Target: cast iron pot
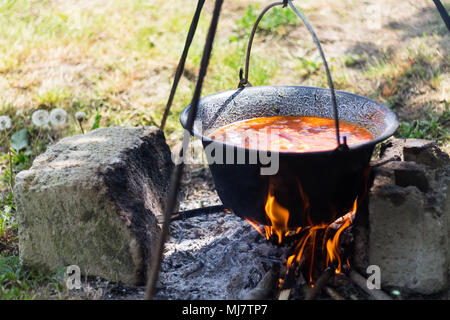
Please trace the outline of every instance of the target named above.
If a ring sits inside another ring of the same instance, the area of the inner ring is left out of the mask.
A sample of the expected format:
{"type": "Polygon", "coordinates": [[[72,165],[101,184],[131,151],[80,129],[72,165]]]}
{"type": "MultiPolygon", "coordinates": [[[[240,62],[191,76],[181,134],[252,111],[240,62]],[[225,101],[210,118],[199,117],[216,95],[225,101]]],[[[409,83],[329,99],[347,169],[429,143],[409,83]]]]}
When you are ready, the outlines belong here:
{"type": "MultiPolygon", "coordinates": [[[[247,218],[262,224],[270,224],[266,216],[265,207],[270,185],[279,204],[288,209],[290,214],[289,227],[307,226],[310,218],[314,223],[324,222],[329,223],[350,211],[356,198],[364,193],[365,179],[373,151],[376,144],[392,135],[399,125],[395,114],[382,104],[361,96],[341,91],[335,91],[340,120],[345,120],[358,125],[370,131],[375,138],[370,141],[328,151],[295,153],[287,152],[279,152],[279,171],[274,175],[261,175],[261,167],[269,167],[263,158],[257,157],[257,162],[252,164],[247,161],[243,164],[229,163],[226,158],[227,152],[234,151],[234,156],[243,151],[247,159],[258,150],[242,148],[209,139],[209,134],[216,129],[234,122],[252,118],[276,116],[311,116],[334,119],[333,109],[329,89],[300,86],[260,86],[242,88],[223,92],[204,97],[200,100],[193,129],[191,134],[202,140],[204,148],[223,151],[218,153],[211,152],[212,157],[207,153],[208,162],[219,157],[224,159],[209,164],[217,192],[224,206],[240,217],[247,218]]],[[[185,128],[190,105],[182,111],[180,118],[181,124],[185,128]]]]}

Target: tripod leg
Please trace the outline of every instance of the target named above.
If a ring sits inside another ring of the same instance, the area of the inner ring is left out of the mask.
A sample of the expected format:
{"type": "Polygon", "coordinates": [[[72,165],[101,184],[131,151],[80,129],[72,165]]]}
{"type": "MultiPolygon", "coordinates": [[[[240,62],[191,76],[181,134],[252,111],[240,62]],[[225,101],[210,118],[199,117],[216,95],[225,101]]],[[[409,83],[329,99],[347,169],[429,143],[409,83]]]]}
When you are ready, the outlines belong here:
{"type": "Polygon", "coordinates": [[[171,90],[165,109],[161,123],[160,128],[163,132],[170,110],[177,88],[180,79],[183,73],[186,59],[188,54],[189,49],[196,31],[199,19],[205,0],[199,0],[197,6],[196,10],[189,29],[184,48],[177,67],[174,79],[171,90]]]}
{"type": "Polygon", "coordinates": [[[164,221],[158,242],[157,250],[153,255],[152,259],[148,264],[150,268],[147,272],[148,278],[146,288],[146,294],[145,298],[149,300],[153,299],[156,292],[156,285],[159,275],[160,268],[163,256],[165,242],[168,235],[171,220],[171,216],[174,210],[184,165],[184,152],[187,148],[190,140],[189,133],[192,129],[200,98],[204,78],[206,74],[211,54],[214,39],[217,27],[223,0],[216,0],[213,15],[207,36],[202,57],[198,79],[191,103],[191,108],[188,116],[183,144],[180,153],[181,160],[176,166],[172,175],[171,185],[167,199],[164,216],[164,221]]]}

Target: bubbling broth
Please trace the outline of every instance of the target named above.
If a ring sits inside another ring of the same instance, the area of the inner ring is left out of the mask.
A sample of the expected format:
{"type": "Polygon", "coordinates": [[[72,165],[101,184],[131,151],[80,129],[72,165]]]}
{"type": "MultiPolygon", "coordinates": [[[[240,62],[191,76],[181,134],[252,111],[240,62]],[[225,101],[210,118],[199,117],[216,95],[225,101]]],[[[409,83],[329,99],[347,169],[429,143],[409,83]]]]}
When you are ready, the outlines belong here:
{"type": "MultiPolygon", "coordinates": [[[[318,117],[292,116],[279,116],[275,117],[265,117],[250,119],[232,123],[217,129],[210,134],[211,139],[229,144],[252,149],[286,152],[309,152],[331,150],[337,147],[335,124],[333,119],[322,118],[318,117]]],[[[341,140],[345,136],[349,145],[363,142],[373,140],[373,135],[366,129],[346,121],[340,120],[339,124],[341,140]]]]}

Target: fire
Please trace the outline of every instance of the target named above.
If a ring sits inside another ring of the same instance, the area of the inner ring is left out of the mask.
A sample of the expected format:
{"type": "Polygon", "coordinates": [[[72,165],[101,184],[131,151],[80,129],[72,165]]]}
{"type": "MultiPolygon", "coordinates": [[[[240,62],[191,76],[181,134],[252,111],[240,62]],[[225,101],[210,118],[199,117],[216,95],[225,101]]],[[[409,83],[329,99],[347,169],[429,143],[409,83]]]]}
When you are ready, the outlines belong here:
{"type": "Polygon", "coordinates": [[[310,283],[313,282],[315,268],[315,264],[319,259],[319,263],[325,259],[325,267],[333,266],[336,274],[341,273],[343,264],[339,245],[342,232],[351,225],[357,209],[357,198],[354,202],[353,208],[349,213],[330,224],[311,225],[295,246],[294,253],[287,260],[287,264],[288,270],[293,268],[294,261],[298,265],[304,264],[306,260],[309,260],[309,269],[308,274],[310,283]],[[320,252],[317,250],[317,246],[321,243],[322,244],[320,252]],[[306,248],[309,256],[305,257],[305,252],[306,248]],[[319,258],[315,257],[318,253],[319,258]]]}
{"type": "Polygon", "coordinates": [[[300,235],[300,239],[294,246],[293,254],[288,257],[286,263],[288,272],[297,267],[308,268],[308,281],[312,285],[316,271],[328,267],[332,267],[336,274],[341,273],[344,264],[349,264],[348,259],[344,262],[340,249],[340,239],[344,230],[351,226],[358,207],[358,199],[355,199],[352,209],[345,215],[336,220],[330,224],[322,223],[314,224],[309,216],[309,202],[299,182],[299,190],[303,208],[308,219],[309,226],[292,231],[288,228],[289,216],[289,210],[285,208],[276,200],[272,184],[269,185],[269,192],[265,207],[266,215],[271,224],[270,226],[265,226],[263,231],[256,222],[246,219],[260,234],[268,239],[275,237],[280,245],[286,237],[293,233],[300,235]]]}
{"type": "Polygon", "coordinates": [[[278,203],[275,198],[273,191],[270,191],[265,207],[266,215],[271,222],[271,226],[265,226],[266,239],[270,239],[275,233],[278,239],[278,243],[281,244],[284,236],[288,235],[289,233],[288,223],[289,219],[289,211],[278,203]]]}
{"type": "MultiPolygon", "coordinates": [[[[269,191],[265,207],[266,216],[271,225],[267,226],[268,225],[264,226],[264,233],[261,229],[258,224],[254,221],[250,219],[246,219],[254,229],[256,229],[261,235],[266,237],[267,240],[271,239],[275,235],[279,244],[281,244],[284,238],[291,233],[288,226],[289,218],[289,211],[281,205],[278,202],[275,197],[274,190],[274,186],[271,182],[269,185],[269,191]]],[[[296,230],[300,231],[301,227],[296,230]]]]}

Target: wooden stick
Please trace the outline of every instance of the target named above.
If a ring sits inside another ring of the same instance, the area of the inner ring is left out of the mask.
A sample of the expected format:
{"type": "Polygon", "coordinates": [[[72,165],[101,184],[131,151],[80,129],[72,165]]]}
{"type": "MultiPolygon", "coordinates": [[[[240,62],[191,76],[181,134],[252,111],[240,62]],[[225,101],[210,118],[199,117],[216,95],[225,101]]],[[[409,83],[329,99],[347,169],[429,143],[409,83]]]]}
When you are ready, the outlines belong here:
{"type": "Polygon", "coordinates": [[[369,289],[367,285],[367,279],[352,269],[349,273],[349,276],[352,281],[368,294],[376,300],[393,300],[390,296],[380,289],[369,289]]]}
{"type": "Polygon", "coordinates": [[[9,140],[8,153],[9,158],[10,174],[10,183],[11,193],[13,192],[14,186],[14,178],[13,165],[11,149],[12,148],[11,143],[9,140]]]}
{"type": "Polygon", "coordinates": [[[195,34],[200,16],[205,0],[199,0],[197,6],[197,8],[190,26],[187,38],[186,37],[184,48],[181,56],[175,73],[174,80],[172,86],[166,106],[164,112],[160,127],[160,131],[164,131],[165,124],[170,112],[174,97],[180,80],[183,73],[187,56],[193,39],[195,34]]]}
{"type": "Polygon", "coordinates": [[[278,300],[288,300],[291,292],[291,288],[282,290],[281,291],[279,295],[278,300]]]}
{"type": "Polygon", "coordinates": [[[297,282],[298,292],[304,296],[302,297],[305,297],[307,293],[310,288],[305,279],[302,273],[300,272],[297,277],[297,282]]]}
{"type": "Polygon", "coordinates": [[[314,284],[314,286],[309,289],[306,293],[305,296],[305,300],[313,300],[316,296],[328,282],[332,276],[334,272],[334,269],[330,268],[325,269],[325,270],[314,284]]]}
{"type": "MultiPolygon", "coordinates": [[[[303,276],[301,272],[301,269],[306,261],[303,257],[298,264],[295,261],[294,264],[288,271],[286,275],[282,285],[281,290],[278,296],[278,300],[288,300],[292,290],[295,286],[299,286],[303,294],[309,289],[303,276]],[[299,270],[298,275],[295,275],[295,270],[299,270]]],[[[302,233],[303,229],[302,231],[299,233],[302,233]]]]}
{"type": "Polygon", "coordinates": [[[272,291],[276,285],[278,279],[279,273],[279,268],[272,267],[264,276],[260,281],[255,288],[249,291],[243,299],[244,300],[256,300],[267,299],[272,291]]]}
{"type": "Polygon", "coordinates": [[[347,300],[335,291],[335,290],[328,286],[327,285],[324,289],[327,294],[334,300],[347,300]]]}
{"type": "Polygon", "coordinates": [[[183,211],[178,212],[174,214],[172,214],[171,219],[172,221],[181,220],[201,215],[205,215],[222,212],[226,208],[222,205],[212,205],[214,206],[210,206],[199,208],[183,211]]]}
{"type": "Polygon", "coordinates": [[[295,282],[294,271],[293,269],[290,269],[286,275],[283,282],[282,287],[281,285],[281,290],[278,295],[278,300],[288,300],[293,286],[295,282]]]}
{"type": "Polygon", "coordinates": [[[195,117],[201,94],[204,78],[206,75],[207,69],[211,55],[212,48],[219,18],[223,2],[223,0],[216,0],[210,25],[207,35],[201,61],[198,78],[191,103],[181,150],[180,149],[181,161],[175,167],[172,173],[171,181],[169,191],[166,200],[166,207],[164,211],[164,222],[158,239],[157,248],[153,254],[149,257],[147,273],[147,280],[145,298],[147,300],[152,300],[156,293],[156,288],[164,250],[165,243],[168,236],[171,219],[171,214],[174,212],[182,173],[184,168],[185,151],[189,145],[190,137],[189,133],[193,128],[195,117]]]}
{"type": "MultiPolygon", "coordinates": [[[[281,290],[278,295],[278,300],[288,300],[292,289],[294,287],[296,280],[295,275],[295,271],[293,270],[297,269],[293,267],[288,270],[288,271],[284,278],[284,280],[280,289],[282,289],[281,290]]],[[[303,263],[302,261],[298,267],[300,269],[303,263]]]]}

